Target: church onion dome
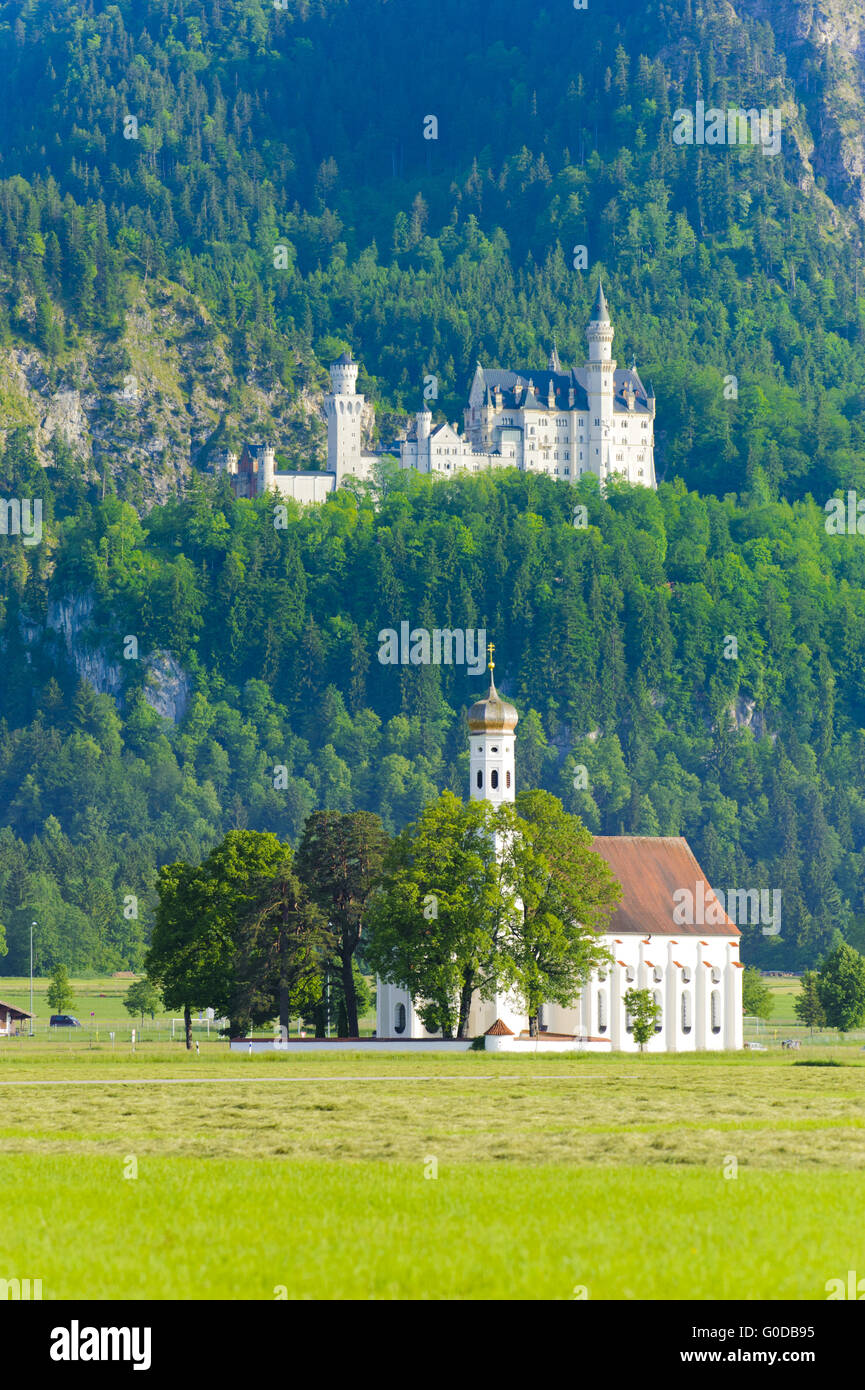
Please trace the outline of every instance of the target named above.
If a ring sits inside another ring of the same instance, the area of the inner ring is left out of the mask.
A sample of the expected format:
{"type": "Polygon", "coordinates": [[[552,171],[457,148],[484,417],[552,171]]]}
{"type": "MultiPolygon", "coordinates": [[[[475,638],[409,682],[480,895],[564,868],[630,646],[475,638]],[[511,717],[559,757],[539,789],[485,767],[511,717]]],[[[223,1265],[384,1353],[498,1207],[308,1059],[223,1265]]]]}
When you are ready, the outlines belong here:
{"type": "Polygon", "coordinates": [[[592,313],[592,321],[603,322],[610,323],[608,307],[601,282],[599,279],[598,291],[592,313]]]}
{"type": "Polygon", "coordinates": [[[473,733],[499,733],[512,732],[517,725],[518,715],[515,707],[501,697],[496,689],[491,672],[489,693],[485,698],[474,703],[468,711],[469,730],[473,733]]]}

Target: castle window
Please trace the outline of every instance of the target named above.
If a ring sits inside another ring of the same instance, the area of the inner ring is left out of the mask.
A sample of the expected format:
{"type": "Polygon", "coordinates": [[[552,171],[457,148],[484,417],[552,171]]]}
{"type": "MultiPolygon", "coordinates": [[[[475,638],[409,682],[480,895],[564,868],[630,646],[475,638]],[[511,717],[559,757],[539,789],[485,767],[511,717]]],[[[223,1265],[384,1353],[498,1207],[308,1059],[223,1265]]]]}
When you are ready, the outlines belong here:
{"type": "Polygon", "coordinates": [[[395,1011],[394,1028],[395,1033],[401,1034],[405,1031],[407,1019],[405,1004],[399,1003],[396,1007],[395,1011]]]}
{"type": "Polygon", "coordinates": [[[564,469],[564,473],[567,477],[568,476],[570,475],[570,471],[569,467],[565,467],[564,469]]]}
{"type": "Polygon", "coordinates": [[[492,746],[490,750],[492,753],[496,753],[499,751],[497,746],[492,746]]]}
{"type": "Polygon", "coordinates": [[[721,1030],[721,1018],[720,995],[718,991],[714,990],[711,995],[711,1027],[713,1034],[718,1034],[721,1030]]]}
{"type": "Polygon", "coordinates": [[[510,770],[506,770],[506,787],[510,789],[511,783],[511,775],[510,770]]]}
{"type": "Polygon", "coordinates": [[[689,967],[686,966],[682,968],[682,979],[685,984],[690,983],[691,979],[691,971],[689,967]]]}
{"type": "Polygon", "coordinates": [[[491,773],[491,786],[494,790],[498,788],[498,771],[494,769],[491,773]]]}
{"type": "Polygon", "coordinates": [[[663,973],[661,967],[655,966],[653,970],[653,977],[655,982],[660,983],[663,977],[663,973]]]}
{"type": "Polygon", "coordinates": [[[483,787],[483,774],[480,769],[477,773],[477,786],[479,789],[483,787]]]}
{"type": "Polygon", "coordinates": [[[713,967],[711,971],[711,975],[712,983],[716,984],[720,983],[721,977],[721,970],[717,967],[713,967]]]}

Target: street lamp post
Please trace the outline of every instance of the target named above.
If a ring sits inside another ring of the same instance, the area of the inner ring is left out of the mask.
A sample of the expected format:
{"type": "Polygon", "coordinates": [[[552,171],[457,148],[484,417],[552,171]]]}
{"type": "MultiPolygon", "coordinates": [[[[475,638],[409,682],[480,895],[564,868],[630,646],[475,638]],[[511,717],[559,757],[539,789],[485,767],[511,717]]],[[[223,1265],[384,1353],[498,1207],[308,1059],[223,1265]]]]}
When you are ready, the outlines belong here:
{"type": "Polygon", "coordinates": [[[30,943],[30,1025],[29,1036],[33,1037],[33,931],[36,926],[35,920],[31,922],[30,943]]]}

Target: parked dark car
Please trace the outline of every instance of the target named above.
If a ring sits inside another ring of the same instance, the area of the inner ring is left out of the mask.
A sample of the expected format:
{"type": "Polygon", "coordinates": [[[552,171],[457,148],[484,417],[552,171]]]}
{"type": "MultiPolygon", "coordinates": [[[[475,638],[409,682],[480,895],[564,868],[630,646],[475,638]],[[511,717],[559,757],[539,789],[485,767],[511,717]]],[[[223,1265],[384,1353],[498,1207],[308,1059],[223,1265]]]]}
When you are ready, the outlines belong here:
{"type": "Polygon", "coordinates": [[[51,1027],[80,1027],[82,1026],[79,1020],[73,1016],[69,1015],[51,1015],[49,1025],[51,1027]]]}

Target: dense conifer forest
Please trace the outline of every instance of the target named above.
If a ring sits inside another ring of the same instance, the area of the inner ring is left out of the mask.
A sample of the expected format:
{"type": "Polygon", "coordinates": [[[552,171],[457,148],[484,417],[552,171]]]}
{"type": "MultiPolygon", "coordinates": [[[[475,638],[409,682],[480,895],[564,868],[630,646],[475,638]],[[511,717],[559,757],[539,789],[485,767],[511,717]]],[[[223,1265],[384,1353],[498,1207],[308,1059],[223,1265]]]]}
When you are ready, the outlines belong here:
{"type": "Polygon", "coordinates": [[[466,790],[465,708],[481,687],[459,667],[385,667],[377,659],[379,629],[397,626],[484,628],[496,645],[497,676],[520,710],[518,779],[554,792],[596,832],[686,835],[713,884],[783,890],[781,936],[745,929],[745,960],[795,969],[815,964],[838,932],[865,949],[865,562],[862,536],[827,534],[824,501],[865,483],[865,257],[845,168],[813,163],[817,136],[829,144],[836,75],[830,63],[798,64],[795,82],[768,24],[722,2],[619,4],[615,27],[601,7],[442,0],[434,7],[370,0],[123,0],[113,3],[0,3],[0,350],[37,353],[53,390],[74,387],[83,345],[94,345],[107,412],[130,367],[124,331],[135,296],[185,292],[202,310],[187,351],[194,365],[221,336],[231,364],[215,444],[252,379],[278,403],[323,388],[328,360],[350,345],[386,447],[432,372],[439,380],[438,419],[458,419],[475,363],[543,366],[554,338],[563,363],[582,365],[595,275],[604,275],[622,365],[633,356],[658,395],[658,493],[503,474],[437,483],[383,470],[374,489],[346,490],[275,528],[271,503],[238,501],[206,472],[207,456],[177,460],[171,499],[157,505],[120,450],[100,472],[56,436],[45,468],[0,379],[2,495],[43,499],[43,543],[30,547],[0,536],[0,917],[8,943],[3,972],[24,970],[30,920],[39,920],[39,968],[64,960],[76,972],[138,966],[150,932],[158,866],[202,858],[232,826],[271,830],[295,843],[313,808],[374,809],[394,832],[443,787],[466,790]],[[785,115],[781,153],[674,145],[671,113],[699,98],[720,106],[779,107],[785,115]],[[72,597],[93,603],[82,643],[124,673],[114,696],[80,678],[46,620],[50,605],[72,597]],[[188,710],[174,725],[145,701],[146,655],[168,651],[189,679],[188,710]],[[142,659],[124,660],[126,635],[136,636],[142,659]],[[588,506],[589,526],[573,526],[574,502],[588,506]],[[574,269],[574,247],[586,246],[590,271],[574,269]],[[438,118],[438,139],[423,139],[428,114],[438,118]]]}

